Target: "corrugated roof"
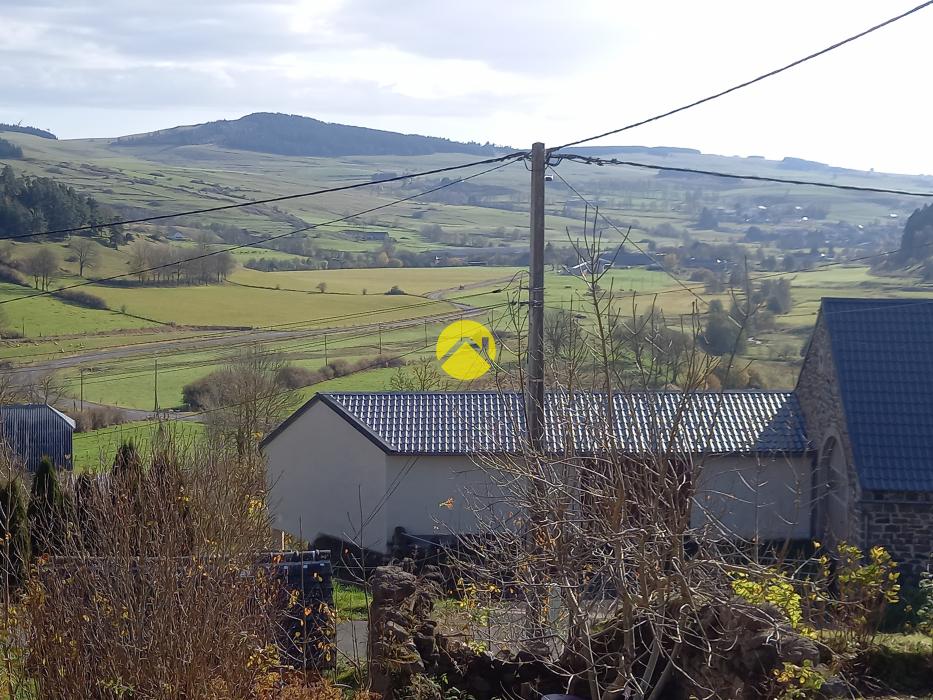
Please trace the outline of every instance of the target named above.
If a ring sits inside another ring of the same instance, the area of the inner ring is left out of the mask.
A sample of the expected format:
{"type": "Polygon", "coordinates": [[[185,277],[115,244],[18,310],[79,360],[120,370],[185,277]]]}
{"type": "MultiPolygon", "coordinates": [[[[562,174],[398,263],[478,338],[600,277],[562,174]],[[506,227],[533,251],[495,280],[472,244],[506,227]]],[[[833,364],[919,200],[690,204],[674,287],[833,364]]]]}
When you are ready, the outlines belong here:
{"type": "Polygon", "coordinates": [[[933,491],[933,300],[823,298],[820,313],[828,331],[856,468],[863,488],[870,490],[900,490],[933,491]]]}
{"type": "MultiPolygon", "coordinates": [[[[796,397],[788,392],[739,391],[684,394],[680,392],[619,393],[614,395],[614,435],[620,450],[635,452],[667,450],[685,453],[800,453],[808,449],[802,416],[796,397]]],[[[316,401],[325,401],[387,452],[405,454],[461,454],[517,451],[525,434],[523,396],[517,393],[477,392],[439,393],[374,393],[321,393],[301,408],[296,416],[316,401]]],[[[546,447],[550,452],[563,453],[566,439],[571,439],[575,453],[597,453],[604,445],[598,436],[605,435],[609,412],[605,394],[549,393],[546,399],[546,447]]],[[[265,440],[270,441],[291,422],[291,418],[265,440]]]]}
{"type": "Polygon", "coordinates": [[[44,404],[0,405],[0,438],[6,441],[23,462],[28,471],[34,471],[43,457],[47,456],[59,467],[70,468],[72,461],[73,430],[75,426],[74,420],[50,406],[44,404]]]}

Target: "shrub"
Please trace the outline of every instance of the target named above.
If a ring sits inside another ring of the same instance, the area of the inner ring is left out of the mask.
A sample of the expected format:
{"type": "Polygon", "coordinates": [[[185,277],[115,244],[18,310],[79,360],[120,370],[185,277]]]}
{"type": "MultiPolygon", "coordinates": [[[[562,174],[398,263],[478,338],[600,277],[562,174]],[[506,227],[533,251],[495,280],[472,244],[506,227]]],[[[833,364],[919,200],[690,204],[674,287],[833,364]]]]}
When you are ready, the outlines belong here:
{"type": "Polygon", "coordinates": [[[282,368],[277,374],[276,380],[284,387],[288,389],[297,389],[315,383],[319,375],[315,372],[306,368],[289,365],[282,368]]]}
{"type": "Polygon", "coordinates": [[[211,451],[180,456],[182,450],[164,443],[134,474],[82,482],[75,519],[79,526],[69,529],[62,551],[37,563],[22,605],[21,649],[37,697],[60,698],[257,698],[268,687],[277,655],[273,645],[280,614],[273,600],[277,589],[262,568],[256,566],[256,553],[266,548],[271,532],[262,502],[265,483],[256,465],[224,460],[211,451]]]}
{"type": "Polygon", "coordinates": [[[209,407],[212,394],[212,387],[216,381],[215,372],[188,384],[183,387],[183,400],[185,405],[192,410],[204,410],[209,407]]]}
{"type": "Polygon", "coordinates": [[[389,295],[404,295],[407,293],[401,289],[398,285],[394,285],[384,294],[389,295]]]}
{"type": "Polygon", "coordinates": [[[22,274],[12,267],[4,264],[0,264],[0,281],[22,286],[29,287],[31,286],[26,278],[22,274]]]}
{"type": "Polygon", "coordinates": [[[79,433],[104,428],[113,425],[124,423],[125,419],[123,412],[113,407],[95,406],[83,410],[72,412],[71,415],[74,419],[76,423],[75,432],[79,433]]]}
{"type": "Polygon", "coordinates": [[[67,303],[69,303],[87,308],[105,310],[109,308],[105,300],[98,296],[87,292],[75,290],[60,290],[52,293],[52,295],[67,303]]]}
{"type": "Polygon", "coordinates": [[[62,552],[69,527],[68,520],[68,510],[56,467],[52,463],[47,457],[42,459],[34,476],[27,513],[29,525],[32,555],[37,556],[62,552]]]}
{"type": "Polygon", "coordinates": [[[2,548],[2,569],[9,576],[11,587],[16,588],[25,581],[31,555],[29,528],[26,501],[20,476],[14,475],[0,486],[0,541],[6,544],[2,548]]]}

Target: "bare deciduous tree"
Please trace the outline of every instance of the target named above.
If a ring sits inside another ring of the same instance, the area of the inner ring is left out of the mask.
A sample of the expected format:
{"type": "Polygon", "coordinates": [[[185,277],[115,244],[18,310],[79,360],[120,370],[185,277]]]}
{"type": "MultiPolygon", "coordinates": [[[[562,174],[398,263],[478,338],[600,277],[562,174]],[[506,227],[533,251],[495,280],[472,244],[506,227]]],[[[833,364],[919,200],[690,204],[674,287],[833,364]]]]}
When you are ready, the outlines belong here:
{"type": "Polygon", "coordinates": [[[69,246],[74,253],[77,262],[79,267],[79,276],[83,277],[86,268],[92,268],[96,267],[99,261],[100,253],[99,245],[92,239],[85,237],[81,237],[72,241],[69,246]]]}
{"type": "Polygon", "coordinates": [[[51,279],[57,271],[59,263],[58,257],[54,251],[50,248],[44,246],[23,261],[24,271],[33,277],[35,288],[47,291],[50,285],[51,279]]]}
{"type": "MultiPolygon", "coordinates": [[[[693,694],[719,698],[724,690],[699,667],[731,654],[730,643],[709,620],[723,610],[737,610],[768,627],[779,621],[756,608],[735,603],[734,577],[762,570],[747,552],[756,549],[711,517],[692,518],[700,508],[693,491],[703,475],[705,460],[686,447],[683,420],[716,364],[730,364],[735,357],[711,358],[695,342],[702,326],[696,310],[672,329],[652,301],[639,307],[638,300],[614,295],[609,271],[600,264],[600,238],[594,227],[577,251],[589,265],[579,320],[569,311],[549,313],[545,327],[552,398],[549,441],[539,449],[524,441],[519,452],[504,450],[477,458],[486,476],[483,489],[467,496],[480,534],[461,538],[462,569],[483,583],[477,588],[499,592],[502,602],[518,601],[478,634],[492,646],[523,647],[593,700],[658,700],[673,677],[689,678],[693,694]]],[[[717,407],[703,430],[715,430],[717,407]]],[[[505,376],[501,384],[515,386],[515,378],[505,376]]]]}
{"type": "Polygon", "coordinates": [[[26,375],[24,380],[19,388],[19,396],[29,403],[46,404],[54,406],[60,402],[65,395],[65,387],[61,378],[53,371],[44,371],[40,372],[32,372],[26,375]]]}
{"type": "Polygon", "coordinates": [[[262,437],[288,415],[297,405],[297,395],[282,383],[282,370],[288,365],[284,357],[257,344],[245,348],[231,358],[223,369],[211,375],[215,382],[209,391],[206,416],[209,432],[225,446],[234,446],[238,454],[245,455],[254,453],[262,437]]]}
{"type": "Polygon", "coordinates": [[[431,357],[425,357],[398,368],[389,383],[390,390],[400,392],[427,391],[443,391],[448,389],[451,384],[431,357]]]}

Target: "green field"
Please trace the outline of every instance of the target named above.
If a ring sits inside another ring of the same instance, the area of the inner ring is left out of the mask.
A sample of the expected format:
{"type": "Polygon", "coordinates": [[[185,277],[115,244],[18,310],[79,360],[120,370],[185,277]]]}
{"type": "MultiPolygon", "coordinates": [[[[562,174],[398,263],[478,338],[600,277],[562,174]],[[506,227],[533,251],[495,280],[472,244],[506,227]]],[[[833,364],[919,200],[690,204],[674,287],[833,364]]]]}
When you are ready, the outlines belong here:
{"type": "Polygon", "coordinates": [[[75,334],[86,334],[125,329],[136,329],[157,326],[154,322],[132,317],[113,311],[89,309],[62,302],[49,296],[38,296],[34,298],[23,298],[35,294],[34,290],[0,282],[0,313],[6,326],[28,338],[39,338],[75,334]]]}
{"type": "Polygon", "coordinates": [[[79,472],[92,472],[109,469],[121,444],[132,441],[141,454],[146,454],[151,450],[153,437],[161,433],[174,436],[181,447],[191,447],[203,434],[203,424],[185,421],[176,421],[161,423],[154,421],[139,421],[76,434],[73,439],[73,462],[75,470],[79,472]]]}
{"type": "MultiPolygon", "coordinates": [[[[95,285],[88,287],[91,292],[105,299],[111,308],[126,308],[128,313],[178,325],[208,326],[263,327],[290,323],[297,327],[319,325],[336,327],[359,324],[361,319],[368,319],[372,322],[386,322],[409,317],[412,305],[425,301],[403,295],[391,296],[383,294],[353,295],[252,288],[230,284],[209,286],[120,288],[95,285]]],[[[449,303],[428,304],[431,313],[444,313],[455,309],[449,303]]]]}
{"type": "Polygon", "coordinates": [[[408,294],[422,295],[441,290],[450,290],[453,296],[460,286],[474,285],[510,279],[523,269],[510,267],[479,267],[349,269],[293,272],[263,272],[247,269],[238,270],[230,279],[237,283],[318,293],[318,284],[324,283],[328,293],[362,295],[362,290],[367,289],[367,296],[380,295],[396,285],[408,294]]]}
{"type": "MultiPolygon", "coordinates": [[[[88,284],[85,289],[105,299],[110,311],[86,309],[48,297],[10,301],[33,293],[29,289],[0,283],[0,313],[7,328],[26,334],[27,341],[0,341],[0,358],[20,365],[94,350],[206,333],[208,327],[370,328],[350,340],[332,338],[328,356],[353,360],[375,356],[379,350],[373,324],[383,324],[382,351],[417,358],[425,347],[424,328],[391,328],[393,323],[456,311],[453,300],[503,313],[500,305],[523,285],[520,267],[367,268],[265,273],[241,266],[251,258],[306,261],[306,256],[267,248],[262,239],[339,218],[347,219],[299,234],[316,247],[348,254],[380,251],[382,243],[357,240],[348,230],[389,231],[396,251],[435,251],[450,247],[463,261],[487,251],[527,252],[528,172],[518,163],[434,195],[420,197],[366,214],[354,214],[438,186],[439,176],[410,181],[127,227],[138,240],[161,239],[179,231],[192,241],[167,244],[192,253],[201,239],[216,251],[227,247],[217,233],[235,227],[253,236],[251,245],[233,252],[239,265],[225,284],[197,287],[122,287],[88,284]],[[423,228],[439,224],[447,233],[468,236],[473,247],[453,247],[428,239],[423,228]],[[385,296],[394,285],[413,296],[385,296]],[[486,187],[495,194],[475,198],[486,187]]],[[[11,132],[3,136],[23,147],[25,159],[9,162],[18,172],[55,178],[111,206],[123,217],[168,213],[309,191],[369,179],[374,172],[408,172],[449,166],[476,159],[460,154],[331,158],[287,157],[199,145],[169,148],[115,146],[105,139],[54,141],[11,132]]],[[[869,195],[772,183],[660,176],[651,171],[618,167],[594,168],[566,161],[556,170],[603,213],[595,228],[606,252],[614,250],[632,230],[625,249],[682,244],[687,239],[707,243],[741,243],[748,222],[725,220],[717,230],[699,230],[693,225],[701,207],[729,210],[820,205],[825,210],[818,224],[793,215],[760,226],[784,236],[839,224],[873,226],[904,219],[917,204],[907,197],[869,195]]],[[[866,266],[853,265],[791,275],[794,309],[750,345],[747,355],[776,388],[794,385],[799,357],[822,296],[930,296],[933,289],[910,278],[873,276],[866,266]]],[[[150,354],[85,365],[85,398],[129,407],[152,408],[154,360],[160,360],[160,405],[178,405],[183,385],[223,365],[229,351],[165,353],[154,348],[150,354]]],[[[613,270],[600,282],[624,314],[643,313],[656,303],[670,319],[699,311],[716,298],[729,305],[729,295],[706,293],[689,281],[689,270],[674,268],[672,274],[638,268],[613,270]]],[[[648,153],[632,159],[674,166],[917,190],[929,189],[929,179],[913,176],[812,169],[772,161],[680,153],[648,153]]],[[[584,202],[555,176],[546,187],[546,238],[556,249],[582,242],[584,202]]],[[[546,307],[588,313],[582,280],[559,274],[553,265],[546,275],[546,307]]],[[[10,246],[14,259],[24,260],[42,245],[52,247],[61,262],[51,288],[82,283],[69,242],[19,242],[10,246]]],[[[84,278],[129,274],[134,242],[117,249],[98,244],[98,264],[84,272],[84,278]]],[[[376,369],[324,382],[321,389],[385,389],[395,370],[376,369]]],[[[323,350],[309,339],[271,343],[297,364],[313,369],[324,363],[323,350]]],[[[77,369],[60,373],[70,393],[76,393],[77,369]]],[[[778,242],[757,247],[764,254],[783,255],[778,242]]]]}

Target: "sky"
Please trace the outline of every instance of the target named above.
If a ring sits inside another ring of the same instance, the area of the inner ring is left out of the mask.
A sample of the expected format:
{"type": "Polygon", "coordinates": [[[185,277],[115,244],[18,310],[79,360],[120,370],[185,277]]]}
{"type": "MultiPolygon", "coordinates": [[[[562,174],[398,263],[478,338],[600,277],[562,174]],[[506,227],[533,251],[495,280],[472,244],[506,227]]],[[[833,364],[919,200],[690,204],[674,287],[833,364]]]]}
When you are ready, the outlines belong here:
{"type": "MultiPolygon", "coordinates": [[[[46,127],[62,138],[110,137],[267,111],[299,114],[335,122],[521,147],[540,140],[552,146],[618,127],[700,98],[803,56],[909,8],[920,0],[786,0],[780,3],[717,0],[309,0],[0,0],[0,121],[46,127]]],[[[933,57],[933,6],[822,58],[715,102],[600,142],[604,144],[681,146],[724,155],[794,156],[855,168],[908,173],[933,173],[933,139],[929,139],[929,71],[933,57]]]]}

